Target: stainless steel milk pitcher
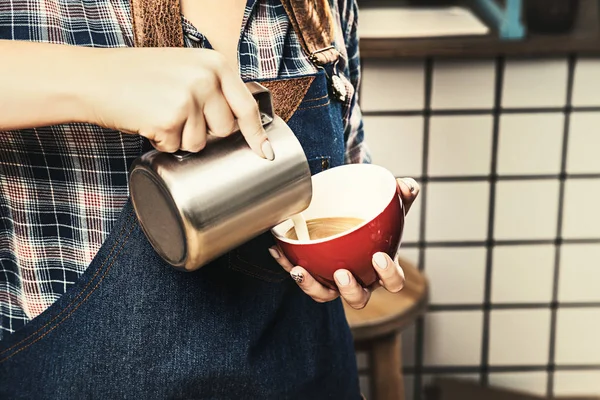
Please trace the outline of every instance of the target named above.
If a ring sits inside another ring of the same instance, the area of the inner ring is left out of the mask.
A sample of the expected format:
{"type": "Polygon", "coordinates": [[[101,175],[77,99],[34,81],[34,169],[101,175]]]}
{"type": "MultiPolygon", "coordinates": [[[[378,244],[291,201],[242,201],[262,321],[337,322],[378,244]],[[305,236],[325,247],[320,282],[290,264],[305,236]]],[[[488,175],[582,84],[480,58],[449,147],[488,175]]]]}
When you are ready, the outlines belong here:
{"type": "Polygon", "coordinates": [[[284,121],[273,113],[271,94],[266,88],[256,83],[247,84],[258,104],[263,123],[275,155],[274,160],[263,159],[253,152],[239,131],[225,138],[211,138],[205,148],[197,153],[165,153],[154,150],[144,154],[134,161],[130,170],[130,192],[134,208],[143,231],[157,253],[175,268],[187,271],[193,271],[273,227],[293,215],[307,209],[312,197],[311,173],[305,154],[298,140],[284,121]]]}

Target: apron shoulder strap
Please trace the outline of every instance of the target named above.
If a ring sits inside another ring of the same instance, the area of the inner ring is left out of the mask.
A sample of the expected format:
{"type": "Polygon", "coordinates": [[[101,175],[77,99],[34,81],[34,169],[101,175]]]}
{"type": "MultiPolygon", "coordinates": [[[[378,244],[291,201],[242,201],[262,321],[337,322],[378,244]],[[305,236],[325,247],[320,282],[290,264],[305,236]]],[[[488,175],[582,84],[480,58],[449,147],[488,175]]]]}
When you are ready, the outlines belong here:
{"type": "Polygon", "coordinates": [[[330,7],[329,0],[281,0],[292,25],[299,38],[304,51],[308,54],[312,62],[318,65],[323,65],[335,62],[339,58],[339,54],[334,45],[334,23],[330,7]]]}
{"type": "Polygon", "coordinates": [[[182,22],[181,15],[181,9],[179,0],[130,0],[133,25],[134,42],[136,47],[184,47],[182,22]]]}

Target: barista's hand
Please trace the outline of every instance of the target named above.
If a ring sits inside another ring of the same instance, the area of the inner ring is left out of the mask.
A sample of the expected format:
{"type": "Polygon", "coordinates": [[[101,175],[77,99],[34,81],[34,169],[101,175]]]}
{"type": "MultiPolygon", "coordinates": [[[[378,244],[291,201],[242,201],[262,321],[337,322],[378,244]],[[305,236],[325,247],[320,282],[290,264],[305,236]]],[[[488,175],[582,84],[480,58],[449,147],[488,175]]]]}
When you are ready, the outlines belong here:
{"type": "Polygon", "coordinates": [[[259,155],[272,159],[273,152],[261,123],[257,103],[240,77],[227,63],[224,56],[214,50],[174,48],[117,48],[88,53],[92,58],[97,56],[96,64],[101,66],[89,84],[87,101],[91,122],[125,132],[139,134],[149,139],[156,148],[165,152],[174,152],[178,150],[197,152],[205,147],[208,133],[215,136],[229,136],[237,126],[252,149],[259,155]]]}
{"type": "MultiPolygon", "coordinates": [[[[404,287],[405,279],[403,270],[396,260],[392,260],[386,253],[377,253],[373,255],[373,265],[380,279],[373,285],[367,288],[363,288],[349,271],[341,269],[336,271],[334,275],[338,290],[331,289],[322,285],[301,266],[293,266],[278,247],[270,248],[270,253],[285,270],[289,272],[292,277],[303,291],[318,302],[326,302],[334,300],[341,295],[350,306],[356,309],[363,309],[369,301],[372,291],[381,286],[391,292],[398,292],[404,287]]],[[[411,178],[397,179],[399,193],[405,205],[406,213],[418,195],[420,188],[416,181],[411,178]]]]}

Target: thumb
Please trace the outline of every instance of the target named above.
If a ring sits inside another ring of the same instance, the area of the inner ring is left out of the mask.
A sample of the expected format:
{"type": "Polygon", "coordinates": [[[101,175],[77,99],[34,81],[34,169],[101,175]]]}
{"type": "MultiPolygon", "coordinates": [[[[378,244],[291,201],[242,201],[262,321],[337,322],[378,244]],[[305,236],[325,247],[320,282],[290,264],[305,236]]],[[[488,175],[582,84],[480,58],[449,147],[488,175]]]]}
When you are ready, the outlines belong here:
{"type": "Polygon", "coordinates": [[[253,151],[260,156],[269,160],[274,160],[274,152],[263,125],[260,117],[260,113],[256,109],[256,114],[252,115],[244,116],[238,118],[238,123],[241,133],[253,151]]]}

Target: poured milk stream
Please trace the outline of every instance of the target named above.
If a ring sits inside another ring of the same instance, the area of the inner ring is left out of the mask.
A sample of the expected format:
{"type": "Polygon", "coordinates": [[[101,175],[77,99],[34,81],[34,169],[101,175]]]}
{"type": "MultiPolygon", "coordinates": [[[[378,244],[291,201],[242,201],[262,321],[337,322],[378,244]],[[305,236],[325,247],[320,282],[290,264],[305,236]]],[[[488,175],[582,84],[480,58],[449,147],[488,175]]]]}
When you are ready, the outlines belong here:
{"type": "Polygon", "coordinates": [[[292,222],[293,222],[296,233],[298,240],[303,241],[309,241],[310,239],[306,221],[302,213],[298,213],[291,217],[292,222]]]}

